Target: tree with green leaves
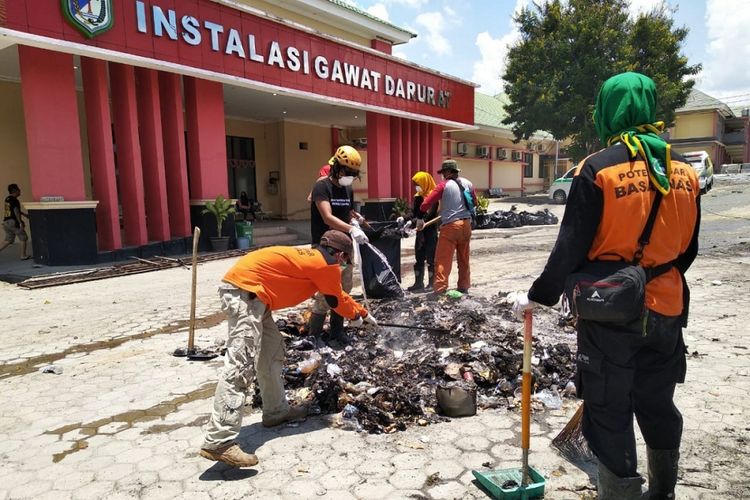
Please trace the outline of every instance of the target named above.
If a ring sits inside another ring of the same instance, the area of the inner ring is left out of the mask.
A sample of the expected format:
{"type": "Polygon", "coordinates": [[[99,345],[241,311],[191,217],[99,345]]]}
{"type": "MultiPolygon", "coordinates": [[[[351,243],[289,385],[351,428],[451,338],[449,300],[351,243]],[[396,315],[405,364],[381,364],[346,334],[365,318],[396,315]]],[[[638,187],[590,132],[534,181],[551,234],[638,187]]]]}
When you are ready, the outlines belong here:
{"type": "Polygon", "coordinates": [[[687,28],[675,28],[671,11],[663,4],[633,20],[629,16],[627,0],[551,0],[522,10],[514,19],[521,34],[521,40],[509,50],[506,73],[502,76],[510,103],[506,108],[508,115],[503,123],[510,124],[517,140],[527,139],[538,130],[549,131],[557,139],[571,138],[572,144],[568,151],[573,158],[579,159],[602,147],[595,131],[592,116],[597,93],[602,83],[611,76],[624,71],[637,71],[650,77],[656,82],[659,99],[658,117],[669,127],[675,118],[674,110],[684,105],[695,82],[691,77],[701,70],[700,64],[690,66],[686,58],[679,53],[688,32],[687,28]]]}

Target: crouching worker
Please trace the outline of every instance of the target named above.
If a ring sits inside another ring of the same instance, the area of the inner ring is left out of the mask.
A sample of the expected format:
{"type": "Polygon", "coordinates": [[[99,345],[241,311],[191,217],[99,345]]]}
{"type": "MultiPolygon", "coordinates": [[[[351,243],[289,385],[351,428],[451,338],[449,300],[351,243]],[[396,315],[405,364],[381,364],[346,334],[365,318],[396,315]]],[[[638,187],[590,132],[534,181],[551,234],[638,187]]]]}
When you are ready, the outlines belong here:
{"type": "Polygon", "coordinates": [[[235,467],[249,467],[257,464],[259,459],[253,454],[245,453],[236,442],[241,426],[243,409],[247,393],[256,376],[262,399],[262,424],[268,427],[303,418],[307,415],[307,407],[291,407],[286,400],[282,375],[285,352],[284,341],[272,316],[272,311],[297,305],[319,291],[338,314],[351,320],[349,326],[361,326],[363,322],[374,326],[378,324],[366,310],[341,289],[341,268],[349,262],[353,251],[352,241],[345,233],[331,230],[324,233],[319,244],[310,249],[278,246],[261,249],[245,255],[227,272],[219,289],[222,310],[228,315],[228,339],[224,365],[215,391],[212,413],[200,455],[208,459],[222,462],[235,467]]]}

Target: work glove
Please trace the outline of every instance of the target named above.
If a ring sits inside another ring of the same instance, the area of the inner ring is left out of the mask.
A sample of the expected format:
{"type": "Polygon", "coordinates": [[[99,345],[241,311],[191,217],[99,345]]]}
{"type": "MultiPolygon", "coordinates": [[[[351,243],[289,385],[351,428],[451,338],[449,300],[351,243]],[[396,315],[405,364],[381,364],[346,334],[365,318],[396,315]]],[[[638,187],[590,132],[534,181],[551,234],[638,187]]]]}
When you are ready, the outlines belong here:
{"type": "Polygon", "coordinates": [[[400,216],[396,219],[396,221],[399,227],[403,225],[404,223],[404,217],[400,216]]]}
{"type": "Polygon", "coordinates": [[[349,232],[350,236],[359,244],[364,244],[369,242],[369,240],[365,233],[360,228],[356,226],[352,226],[349,232]]]}
{"type": "Polygon", "coordinates": [[[512,309],[513,313],[517,319],[522,320],[524,319],[524,312],[527,310],[532,310],[540,305],[538,303],[530,300],[526,292],[514,292],[509,295],[508,300],[512,302],[512,309]]]}
{"type": "Polygon", "coordinates": [[[417,219],[416,226],[416,230],[418,231],[422,231],[424,227],[425,223],[423,219],[417,219]]]}
{"type": "Polygon", "coordinates": [[[368,315],[364,317],[364,322],[371,326],[375,327],[379,326],[377,321],[372,314],[366,314],[368,315]]]}
{"type": "Polygon", "coordinates": [[[348,326],[352,328],[357,328],[361,327],[365,324],[373,326],[377,326],[378,324],[372,314],[369,314],[363,318],[358,316],[354,319],[349,321],[348,326]]]}

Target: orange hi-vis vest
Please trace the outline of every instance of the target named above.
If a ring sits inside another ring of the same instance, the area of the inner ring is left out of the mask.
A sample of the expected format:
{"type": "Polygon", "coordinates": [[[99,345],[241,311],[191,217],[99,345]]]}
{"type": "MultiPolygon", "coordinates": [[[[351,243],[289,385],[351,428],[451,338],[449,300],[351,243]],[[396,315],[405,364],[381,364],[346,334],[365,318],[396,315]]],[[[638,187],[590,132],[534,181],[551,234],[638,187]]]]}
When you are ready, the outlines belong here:
{"type": "Polygon", "coordinates": [[[342,290],[341,283],[341,268],[337,261],[324,250],[281,246],[273,246],[253,251],[240,258],[225,275],[223,280],[239,288],[256,294],[257,298],[273,310],[294,306],[310,298],[316,291],[320,291],[326,298],[329,305],[340,315],[346,318],[353,319],[358,316],[363,317],[367,316],[367,311],[342,290]]]}
{"type": "MultiPolygon", "coordinates": [[[[632,261],[638,246],[638,241],[646,222],[656,193],[649,181],[647,166],[643,160],[607,163],[612,155],[595,155],[580,164],[577,175],[586,164],[593,168],[595,185],[601,189],[603,200],[603,208],[598,228],[587,256],[587,260],[619,260],[632,261]]],[[[649,242],[645,247],[640,264],[647,268],[671,262],[687,251],[693,237],[698,217],[696,199],[699,195],[699,182],[695,171],[676,154],[671,161],[670,192],[662,198],[649,242]]],[[[658,313],[669,316],[681,315],[683,307],[683,292],[682,279],[678,270],[674,267],[648,283],[646,289],[646,307],[658,313]]]]}

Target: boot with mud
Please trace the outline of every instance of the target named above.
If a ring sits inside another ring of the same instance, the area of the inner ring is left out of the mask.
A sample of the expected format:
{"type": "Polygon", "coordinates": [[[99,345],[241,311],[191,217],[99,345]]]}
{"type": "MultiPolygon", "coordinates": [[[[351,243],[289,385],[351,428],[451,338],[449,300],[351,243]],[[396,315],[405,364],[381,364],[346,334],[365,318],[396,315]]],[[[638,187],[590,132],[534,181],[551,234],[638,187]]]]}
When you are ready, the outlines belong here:
{"type": "Polygon", "coordinates": [[[219,461],[236,468],[251,467],[257,465],[259,461],[256,455],[246,453],[241,449],[237,443],[230,443],[218,449],[200,449],[200,456],[213,461],[219,461]]]}
{"type": "Polygon", "coordinates": [[[308,413],[308,407],[305,405],[296,406],[290,407],[287,413],[276,417],[267,417],[263,416],[262,423],[264,427],[272,427],[280,425],[284,423],[303,419],[307,417],[308,413]]]}
{"type": "Polygon", "coordinates": [[[345,345],[348,341],[348,338],[344,332],[344,318],[331,310],[331,313],[328,332],[323,334],[322,339],[327,342],[335,341],[345,345]]]}
{"type": "Polygon", "coordinates": [[[424,265],[415,265],[414,268],[415,279],[415,283],[411,286],[406,289],[411,292],[415,292],[424,290],[424,265]]]}
{"type": "Polygon", "coordinates": [[[320,337],[323,331],[324,321],[325,323],[326,314],[312,313],[310,317],[308,322],[307,329],[308,335],[316,337],[320,337]]]}
{"type": "Polygon", "coordinates": [[[641,500],[643,495],[642,488],[645,479],[639,475],[632,477],[627,477],[623,478],[616,475],[605,466],[599,462],[598,469],[598,478],[597,487],[599,500],[641,500]]]}
{"type": "Polygon", "coordinates": [[[648,466],[648,491],[642,498],[649,500],[673,500],[675,497],[674,489],[677,481],[678,465],[680,453],[678,449],[672,450],[658,450],[647,448],[648,466]]]}

